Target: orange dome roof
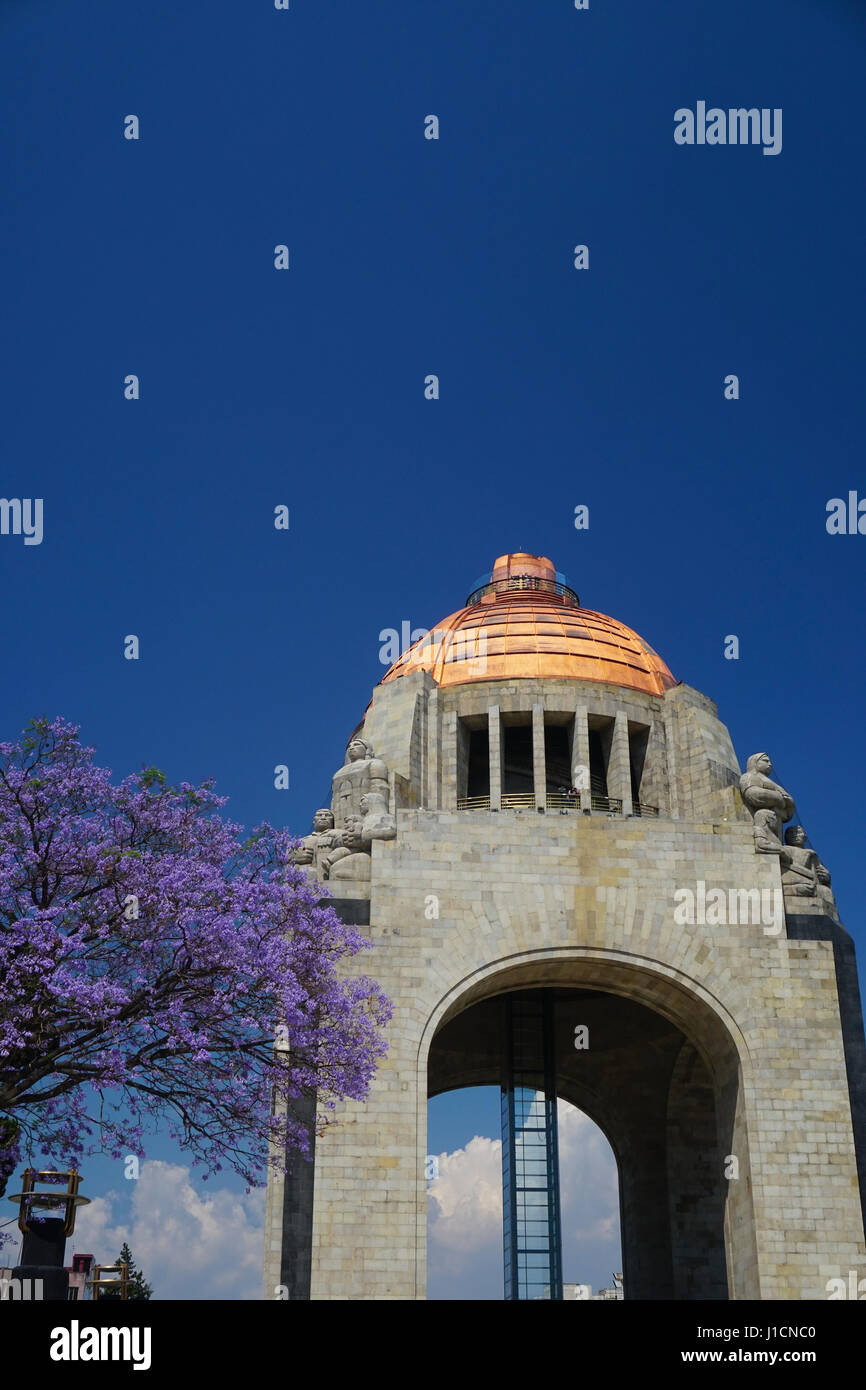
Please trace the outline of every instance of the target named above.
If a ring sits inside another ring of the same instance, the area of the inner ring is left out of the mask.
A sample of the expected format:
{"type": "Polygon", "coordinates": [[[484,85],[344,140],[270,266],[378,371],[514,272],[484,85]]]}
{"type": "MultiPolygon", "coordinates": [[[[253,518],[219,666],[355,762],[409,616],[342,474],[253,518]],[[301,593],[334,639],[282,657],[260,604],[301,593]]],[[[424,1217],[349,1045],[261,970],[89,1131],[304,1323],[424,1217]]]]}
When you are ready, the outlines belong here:
{"type": "Polygon", "coordinates": [[[441,621],[393,664],[383,679],[384,683],[421,669],[429,672],[440,687],[474,682],[520,678],[600,681],[660,696],[677,683],[665,663],[639,635],[615,619],[581,607],[577,594],[568,587],[549,559],[520,552],[499,557],[491,573],[471,592],[464,608],[441,621]]]}

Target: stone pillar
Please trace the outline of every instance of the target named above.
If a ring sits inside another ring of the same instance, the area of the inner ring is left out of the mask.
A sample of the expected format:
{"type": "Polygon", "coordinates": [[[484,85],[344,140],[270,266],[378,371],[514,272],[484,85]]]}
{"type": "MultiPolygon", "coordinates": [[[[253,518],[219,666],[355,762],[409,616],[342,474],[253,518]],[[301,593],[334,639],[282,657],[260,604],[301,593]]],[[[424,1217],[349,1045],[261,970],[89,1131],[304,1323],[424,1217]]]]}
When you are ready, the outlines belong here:
{"type": "Polygon", "coordinates": [[[667,777],[669,813],[673,818],[678,818],[682,815],[687,815],[691,808],[681,804],[679,770],[678,764],[679,740],[677,736],[679,727],[677,709],[673,701],[666,701],[663,706],[662,720],[665,733],[665,762],[667,777]]]}
{"type": "Polygon", "coordinates": [[[536,807],[546,809],[546,770],[544,728],[544,712],[542,703],[535,703],[532,708],[533,770],[533,778],[536,807]]]}
{"type": "MultiPolygon", "coordinates": [[[[267,1302],[285,1297],[291,1300],[310,1300],[315,1162],[315,1099],[311,1097],[294,1102],[296,1113],[309,1125],[311,1159],[306,1159],[290,1148],[285,1151],[286,1174],[271,1171],[268,1184],[265,1230],[265,1280],[264,1297],[267,1302]]],[[[351,921],[352,913],[338,907],[338,914],[345,921],[351,921]]]]}
{"type": "Polygon", "coordinates": [[[500,709],[497,704],[488,709],[489,756],[490,810],[501,810],[502,771],[501,766],[501,738],[500,709]]]}
{"type": "Polygon", "coordinates": [[[442,809],[455,810],[457,805],[457,778],[458,756],[457,741],[458,737],[457,716],[453,710],[444,714],[442,721],[442,759],[441,763],[442,775],[441,798],[440,804],[442,809]]]}
{"type": "Polygon", "coordinates": [[[440,727],[438,690],[428,691],[427,708],[427,753],[423,799],[422,804],[429,810],[439,809],[440,803],[439,770],[440,727]]]}
{"type": "Polygon", "coordinates": [[[649,805],[658,807],[661,817],[670,814],[665,739],[665,726],[660,718],[654,718],[650,729],[640,790],[640,799],[649,805]]]}
{"type": "Polygon", "coordinates": [[[608,769],[608,796],[622,800],[622,811],[625,816],[633,813],[632,799],[627,717],[623,711],[618,711],[615,717],[608,769]]]}
{"type": "Polygon", "coordinates": [[[578,764],[586,769],[587,785],[580,798],[581,809],[587,811],[591,810],[591,792],[589,784],[590,755],[589,744],[588,713],[586,706],[578,706],[575,712],[572,743],[572,779],[574,783],[574,769],[578,764]]]}

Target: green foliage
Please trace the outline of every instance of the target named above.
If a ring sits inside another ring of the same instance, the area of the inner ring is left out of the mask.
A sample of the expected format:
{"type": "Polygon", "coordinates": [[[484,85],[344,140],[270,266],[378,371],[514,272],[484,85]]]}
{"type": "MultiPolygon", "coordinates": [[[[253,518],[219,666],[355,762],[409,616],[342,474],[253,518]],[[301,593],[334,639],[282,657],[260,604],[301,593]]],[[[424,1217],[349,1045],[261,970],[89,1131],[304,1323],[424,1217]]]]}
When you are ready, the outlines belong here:
{"type": "MultiPolygon", "coordinates": [[[[129,1301],[137,1301],[150,1300],[153,1294],[152,1286],[146,1282],[141,1271],[137,1268],[128,1245],[125,1241],[116,1263],[125,1263],[128,1267],[128,1288],[127,1297],[129,1301]]],[[[100,1293],[100,1300],[120,1301],[120,1293],[109,1290],[100,1293]]]]}
{"type": "Polygon", "coordinates": [[[166,783],[165,773],[161,770],[155,767],[151,767],[143,770],[141,777],[142,785],[151,790],[155,786],[165,787],[166,783]]]}

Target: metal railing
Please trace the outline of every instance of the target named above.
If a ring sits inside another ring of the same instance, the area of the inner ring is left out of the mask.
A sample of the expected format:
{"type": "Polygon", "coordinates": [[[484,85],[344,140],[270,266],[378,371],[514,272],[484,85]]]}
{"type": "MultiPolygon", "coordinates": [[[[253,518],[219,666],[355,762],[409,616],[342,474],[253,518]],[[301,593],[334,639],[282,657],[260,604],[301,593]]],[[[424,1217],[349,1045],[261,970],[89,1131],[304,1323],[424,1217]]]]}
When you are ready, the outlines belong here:
{"type": "Polygon", "coordinates": [[[501,798],[501,806],[503,810],[521,810],[525,809],[536,810],[536,799],[534,793],[511,794],[503,794],[501,798]]]}
{"type": "Polygon", "coordinates": [[[511,591],[533,591],[552,595],[557,597],[568,606],[580,607],[578,595],[573,589],[561,582],[528,575],[513,575],[506,578],[485,583],[471,592],[466,601],[466,607],[471,607],[487,595],[493,594],[497,595],[511,591]]]}
{"type": "MultiPolygon", "coordinates": [[[[577,795],[557,794],[547,794],[544,805],[546,810],[579,812],[586,807],[587,795],[583,793],[583,808],[577,795]]],[[[538,804],[534,793],[502,794],[501,810],[537,810],[538,804]]],[[[610,797],[593,792],[590,798],[591,810],[595,812],[623,815],[623,802],[621,798],[610,797]]],[[[464,811],[491,810],[490,795],[457,798],[457,810],[464,811]]],[[[659,818],[659,808],[636,801],[632,805],[632,812],[634,816],[659,818]]]]}

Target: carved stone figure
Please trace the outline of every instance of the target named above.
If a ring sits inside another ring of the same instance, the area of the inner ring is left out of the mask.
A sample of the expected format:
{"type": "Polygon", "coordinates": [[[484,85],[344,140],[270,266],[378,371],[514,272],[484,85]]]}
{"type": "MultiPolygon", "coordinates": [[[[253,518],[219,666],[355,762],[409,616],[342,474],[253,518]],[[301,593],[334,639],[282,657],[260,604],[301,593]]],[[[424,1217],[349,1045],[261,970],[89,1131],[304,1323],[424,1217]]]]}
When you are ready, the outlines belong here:
{"type": "Polygon", "coordinates": [[[309,877],[321,880],[327,877],[325,859],[328,852],[340,842],[340,834],[335,828],[333,812],[326,808],[321,808],[315,812],[313,819],[313,831],[310,835],[303,837],[300,844],[293,852],[293,863],[307,869],[309,877]]]}
{"type": "Polygon", "coordinates": [[[785,845],[781,854],[782,882],[783,890],[786,896],[817,896],[818,881],[816,872],[817,854],[805,845],[805,832],[802,826],[791,826],[785,832],[785,845]]]}
{"type": "MultiPolygon", "coordinates": [[[[775,823],[772,828],[780,840],[782,824],[792,818],[796,810],[794,800],[785,789],[771,779],[772,764],[768,754],[762,752],[751,755],[748,759],[746,772],[741,776],[739,783],[742,799],[754,818],[761,809],[773,812],[775,823]]],[[[769,828],[770,823],[765,818],[764,825],[769,828]]]]}
{"type": "Polygon", "coordinates": [[[793,799],[785,789],[771,779],[772,765],[767,753],[757,753],[748,758],[746,770],[739,783],[743,801],[753,816],[756,853],[779,854],[784,898],[789,901],[793,899],[813,898],[833,917],[838,917],[829,873],[814,851],[806,845],[806,833],[802,825],[791,825],[782,833],[782,823],[794,816],[796,809],[793,799]]]}
{"type": "Polygon", "coordinates": [[[788,827],[785,833],[785,845],[781,860],[783,871],[782,876],[783,890],[786,895],[817,897],[832,914],[836,915],[835,899],[830,886],[831,878],[829,872],[819,859],[816,852],[806,846],[806,833],[802,825],[788,827]]]}
{"type": "Polygon", "coordinates": [[[361,800],[362,820],[344,833],[344,842],[348,847],[356,849],[369,849],[373,839],[389,840],[396,838],[396,821],[388,810],[387,797],[379,792],[368,792],[361,800]]]}
{"type": "Polygon", "coordinates": [[[345,827],[337,832],[332,846],[322,857],[322,876],[325,881],[330,879],[331,871],[335,865],[352,854],[352,850],[345,846],[344,837],[354,831],[355,826],[361,824],[361,817],[349,814],[345,827]]]}
{"type": "Polygon", "coordinates": [[[838,912],[831,884],[831,875],[824,865],[819,861],[816,865],[816,872],[818,880],[818,895],[827,909],[833,915],[838,917],[838,912]]]}
{"type": "Polygon", "coordinates": [[[756,852],[782,855],[783,845],[778,833],[779,822],[776,813],[768,809],[759,809],[754,816],[754,835],[756,852]]]}
{"type": "Polygon", "coordinates": [[[347,825],[350,816],[362,816],[361,801],[366,793],[381,793],[387,799],[389,795],[387,766],[383,761],[374,757],[372,747],[360,738],[353,738],[347,749],[345,763],[334,776],[332,783],[332,809],[337,829],[343,830],[347,825]]]}
{"type": "Polygon", "coordinates": [[[367,792],[360,800],[361,817],[351,817],[350,822],[341,833],[341,846],[329,855],[329,876],[330,880],[359,879],[369,879],[371,870],[371,848],[373,840],[391,840],[396,838],[396,821],[389,812],[386,796],[380,792],[367,792]]]}

